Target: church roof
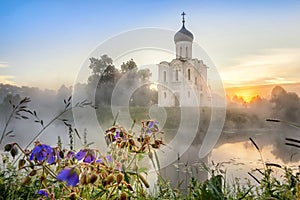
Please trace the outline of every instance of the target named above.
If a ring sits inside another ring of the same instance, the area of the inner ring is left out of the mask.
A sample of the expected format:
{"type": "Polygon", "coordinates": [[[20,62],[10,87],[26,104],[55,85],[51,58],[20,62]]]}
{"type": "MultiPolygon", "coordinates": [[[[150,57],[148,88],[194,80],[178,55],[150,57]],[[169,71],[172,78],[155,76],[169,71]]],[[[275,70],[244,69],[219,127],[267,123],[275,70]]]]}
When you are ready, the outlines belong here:
{"type": "Polygon", "coordinates": [[[188,30],[185,27],[185,21],[184,17],[185,13],[183,12],[182,14],[183,18],[182,22],[183,24],[181,29],[175,34],[174,39],[175,43],[179,42],[180,41],[187,41],[192,42],[194,38],[192,33],[188,30]]]}
{"type": "Polygon", "coordinates": [[[175,35],[174,38],[175,43],[176,43],[180,41],[187,41],[192,42],[194,38],[192,33],[188,30],[185,28],[184,23],[182,27],[175,35]]]}

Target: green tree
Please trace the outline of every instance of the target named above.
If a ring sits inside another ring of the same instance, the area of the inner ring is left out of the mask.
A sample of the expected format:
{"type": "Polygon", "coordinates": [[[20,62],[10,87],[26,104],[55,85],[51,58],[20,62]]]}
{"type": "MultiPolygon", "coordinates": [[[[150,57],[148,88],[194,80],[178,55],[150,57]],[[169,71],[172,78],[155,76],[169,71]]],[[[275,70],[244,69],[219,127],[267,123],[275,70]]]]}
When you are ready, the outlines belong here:
{"type": "Polygon", "coordinates": [[[128,73],[129,71],[134,72],[136,73],[138,69],[136,64],[133,59],[131,59],[125,63],[124,61],[121,66],[121,70],[122,74],[128,73]]]}
{"type": "Polygon", "coordinates": [[[140,69],[138,72],[139,81],[144,82],[148,82],[152,75],[151,71],[149,70],[151,69],[146,68],[144,69],[140,69]]]}
{"type": "Polygon", "coordinates": [[[113,64],[113,62],[111,58],[106,55],[103,55],[99,58],[93,58],[95,57],[90,58],[90,63],[89,67],[92,71],[91,75],[88,79],[88,85],[94,87],[100,87],[101,83],[102,84],[108,85],[106,84],[114,85],[115,82],[118,77],[118,71],[113,64]]]}

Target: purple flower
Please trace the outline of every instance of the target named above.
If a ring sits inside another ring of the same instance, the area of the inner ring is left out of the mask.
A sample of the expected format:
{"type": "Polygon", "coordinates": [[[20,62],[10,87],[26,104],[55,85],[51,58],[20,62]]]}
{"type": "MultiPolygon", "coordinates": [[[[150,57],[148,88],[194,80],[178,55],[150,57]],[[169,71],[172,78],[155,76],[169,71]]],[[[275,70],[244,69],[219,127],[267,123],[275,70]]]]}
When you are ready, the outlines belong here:
{"type": "Polygon", "coordinates": [[[56,177],[57,180],[60,181],[65,181],[67,185],[67,186],[71,186],[75,187],[78,184],[79,180],[79,176],[74,168],[66,168],[62,170],[61,170],[57,176],[56,177]]]}
{"type": "Polygon", "coordinates": [[[68,151],[67,156],[65,157],[69,158],[73,158],[75,155],[76,154],[72,151],[68,151]]]}
{"type": "Polygon", "coordinates": [[[112,156],[111,155],[107,155],[106,157],[109,162],[110,162],[114,161],[112,160],[112,156]]]}
{"type": "Polygon", "coordinates": [[[44,144],[40,144],[40,145],[35,146],[31,153],[30,158],[30,160],[35,160],[41,162],[47,159],[47,161],[49,164],[53,164],[54,163],[56,159],[55,152],[50,146],[44,144]]]}
{"type": "Polygon", "coordinates": [[[116,131],[116,133],[114,137],[114,141],[115,140],[120,137],[119,131],[116,131]]]}
{"type": "Polygon", "coordinates": [[[88,163],[90,163],[94,161],[95,159],[95,153],[94,151],[89,149],[84,149],[86,150],[80,150],[75,156],[75,158],[79,161],[83,159],[84,158],[83,162],[88,163]]]}
{"type": "Polygon", "coordinates": [[[146,125],[147,123],[147,133],[149,134],[153,131],[154,130],[152,129],[157,130],[158,121],[147,121],[146,125]]]}
{"type": "Polygon", "coordinates": [[[87,151],[85,150],[80,150],[75,156],[76,159],[80,161],[81,160],[85,157],[87,151]]]}
{"type": "Polygon", "coordinates": [[[88,151],[83,161],[83,162],[88,163],[90,163],[94,161],[95,159],[95,155],[94,151],[88,151]]]}
{"type": "Polygon", "coordinates": [[[36,192],[36,193],[43,196],[48,197],[49,195],[49,194],[48,190],[44,189],[42,189],[36,192]]]}
{"type": "Polygon", "coordinates": [[[96,160],[96,163],[103,163],[103,160],[100,158],[96,160]]]}
{"type": "Polygon", "coordinates": [[[151,120],[148,124],[148,128],[150,129],[154,126],[154,122],[152,121],[151,120]]]}

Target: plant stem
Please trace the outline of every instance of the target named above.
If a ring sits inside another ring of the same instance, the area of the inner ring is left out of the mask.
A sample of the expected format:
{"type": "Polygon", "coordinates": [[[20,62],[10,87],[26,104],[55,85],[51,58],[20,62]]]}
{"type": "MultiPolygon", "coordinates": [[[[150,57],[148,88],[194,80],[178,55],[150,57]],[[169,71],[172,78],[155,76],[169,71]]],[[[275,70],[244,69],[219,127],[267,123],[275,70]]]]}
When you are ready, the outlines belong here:
{"type": "MultiPolygon", "coordinates": [[[[24,149],[27,149],[41,134],[55,121],[61,116],[65,113],[69,111],[74,108],[76,107],[71,107],[69,108],[68,108],[63,111],[55,117],[47,124],[44,126],[43,127],[27,145],[24,149]]],[[[18,159],[19,159],[21,155],[19,155],[17,159],[11,164],[14,165],[18,159]]]]}
{"type": "Polygon", "coordinates": [[[107,197],[106,200],[109,200],[110,198],[110,197],[118,186],[118,184],[115,185],[115,186],[111,191],[107,197]]]}
{"type": "Polygon", "coordinates": [[[73,107],[72,107],[65,109],[65,110],[55,117],[46,125],[40,130],[37,134],[28,144],[25,148],[26,149],[41,135],[44,131],[46,129],[55,121],[61,116],[65,113],[71,110],[73,107]]]}
{"type": "Polygon", "coordinates": [[[15,109],[14,107],[8,119],[5,124],[1,137],[0,141],[0,145],[1,145],[5,136],[6,131],[11,120],[14,115],[14,114],[18,108],[18,104],[16,107],[15,105],[15,109]]]}

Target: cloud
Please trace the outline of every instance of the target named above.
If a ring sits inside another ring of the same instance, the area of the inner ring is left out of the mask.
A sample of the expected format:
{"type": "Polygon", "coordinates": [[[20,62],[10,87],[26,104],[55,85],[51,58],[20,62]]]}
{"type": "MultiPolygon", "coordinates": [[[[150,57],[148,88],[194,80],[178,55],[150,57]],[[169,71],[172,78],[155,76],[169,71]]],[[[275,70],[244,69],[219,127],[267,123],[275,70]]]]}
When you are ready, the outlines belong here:
{"type": "Polygon", "coordinates": [[[15,84],[13,80],[15,77],[10,75],[0,75],[0,83],[5,84],[15,85],[15,84]]]}
{"type": "Polygon", "coordinates": [[[230,66],[224,67],[220,72],[222,78],[224,83],[231,86],[238,85],[251,85],[278,84],[282,84],[300,82],[300,76],[298,75],[300,66],[300,48],[283,48],[281,49],[269,49],[259,52],[258,54],[248,55],[240,58],[234,59],[234,64],[230,66]]]}
{"type": "Polygon", "coordinates": [[[8,62],[0,61],[0,68],[3,68],[8,67],[8,62]]]}

